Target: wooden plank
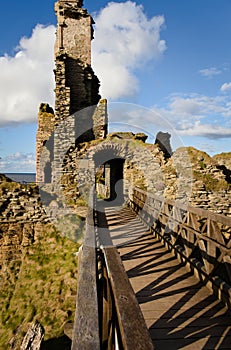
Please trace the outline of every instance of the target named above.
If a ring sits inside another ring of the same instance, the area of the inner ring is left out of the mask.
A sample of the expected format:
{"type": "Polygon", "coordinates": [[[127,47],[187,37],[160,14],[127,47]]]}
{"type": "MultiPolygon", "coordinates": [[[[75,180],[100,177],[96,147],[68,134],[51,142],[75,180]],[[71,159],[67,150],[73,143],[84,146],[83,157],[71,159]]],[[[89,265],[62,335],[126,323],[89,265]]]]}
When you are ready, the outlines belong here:
{"type": "Polygon", "coordinates": [[[220,337],[213,336],[211,340],[210,337],[198,339],[183,339],[181,342],[180,340],[176,341],[176,340],[172,341],[171,339],[163,340],[164,339],[155,341],[156,350],[170,350],[168,349],[175,350],[181,349],[188,350],[197,350],[201,349],[206,350],[221,350],[226,349],[224,350],[230,349],[230,344],[231,340],[230,337],[225,337],[221,339],[220,337]],[[183,343],[183,348],[182,346],[183,343]]]}
{"type": "Polygon", "coordinates": [[[95,272],[96,266],[95,247],[84,246],[82,254],[81,263],[79,267],[78,276],[78,285],[77,296],[76,313],[74,327],[74,333],[72,345],[72,350],[95,350],[100,349],[99,331],[98,318],[98,308],[97,291],[96,276],[95,272]]]}
{"type": "MultiPolygon", "coordinates": [[[[163,339],[170,339],[174,341],[178,339],[186,340],[187,343],[187,338],[196,339],[217,337],[218,339],[218,335],[223,333],[226,327],[218,326],[214,324],[211,324],[210,327],[204,327],[200,326],[200,328],[196,327],[188,326],[176,327],[170,328],[172,327],[166,327],[164,328],[158,327],[158,329],[154,327],[150,328],[150,333],[152,338],[158,340],[163,339]],[[211,332],[210,328],[211,326],[212,330],[211,332]]],[[[229,328],[228,333],[230,341],[231,339],[231,332],[229,328]]]]}

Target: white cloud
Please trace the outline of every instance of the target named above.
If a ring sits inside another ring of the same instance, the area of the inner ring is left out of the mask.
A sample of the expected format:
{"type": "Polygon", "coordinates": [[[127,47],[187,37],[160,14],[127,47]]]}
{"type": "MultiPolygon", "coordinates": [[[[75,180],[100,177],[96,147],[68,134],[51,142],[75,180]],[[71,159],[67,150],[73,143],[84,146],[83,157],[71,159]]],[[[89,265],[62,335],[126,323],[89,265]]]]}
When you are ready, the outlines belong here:
{"type": "Polygon", "coordinates": [[[223,92],[226,92],[227,90],[231,90],[231,82],[229,83],[225,83],[221,86],[220,90],[223,92]]]}
{"type": "Polygon", "coordinates": [[[38,107],[41,101],[47,102],[53,105],[54,99],[53,92],[54,86],[53,67],[54,69],[53,57],[55,33],[55,27],[51,26],[45,27],[41,25],[37,25],[34,30],[30,38],[25,37],[21,39],[16,53],[13,57],[7,55],[0,57],[0,79],[1,83],[0,88],[0,125],[4,125],[12,123],[35,122],[37,118],[38,107]]]}
{"type": "MultiPolygon", "coordinates": [[[[160,39],[160,32],[164,22],[163,16],[156,16],[148,19],[143,11],[143,7],[131,1],[121,3],[110,3],[95,17],[96,25],[95,38],[93,42],[93,65],[102,85],[101,92],[104,97],[111,98],[119,98],[134,95],[139,91],[139,82],[136,76],[135,71],[144,65],[159,58],[166,49],[165,41],[160,39]]],[[[53,72],[54,64],[54,53],[55,27],[36,25],[30,38],[25,37],[21,39],[14,56],[7,55],[0,57],[0,126],[17,123],[36,122],[39,103],[44,101],[54,105],[54,76],[53,72]]]]}
{"type": "Polygon", "coordinates": [[[194,115],[194,116],[200,113],[202,107],[202,103],[199,99],[195,98],[186,98],[178,96],[171,99],[170,108],[177,114],[183,116],[194,115]]]}
{"type": "MultiPolygon", "coordinates": [[[[217,153],[217,146],[214,142],[214,140],[211,142],[212,141],[208,142],[203,143],[205,142],[200,143],[202,142],[197,143],[195,147],[200,150],[202,150],[211,155],[213,155],[217,153]]],[[[219,143],[219,140],[218,141],[219,143]]]]}
{"type": "Polygon", "coordinates": [[[230,138],[231,136],[231,124],[230,120],[231,114],[231,105],[230,101],[227,97],[221,96],[210,97],[197,94],[190,94],[188,95],[174,95],[170,96],[167,107],[163,108],[154,107],[153,110],[169,122],[172,127],[176,129],[177,133],[182,136],[202,136],[209,139],[230,138]]]}
{"type": "Polygon", "coordinates": [[[213,77],[222,73],[223,72],[215,67],[211,67],[209,68],[203,69],[198,72],[203,76],[204,76],[208,78],[213,78],[213,77]]]}
{"type": "Polygon", "coordinates": [[[182,130],[178,129],[179,135],[190,136],[200,136],[205,137],[209,139],[210,139],[231,138],[231,128],[226,128],[218,125],[206,124],[202,124],[201,121],[196,121],[191,127],[182,129],[182,130]]]}
{"type": "Polygon", "coordinates": [[[17,152],[4,157],[3,156],[0,160],[0,171],[1,173],[10,172],[14,173],[21,172],[32,172],[32,174],[35,170],[35,165],[36,163],[35,158],[35,154],[31,153],[24,154],[20,152],[17,152]]]}
{"type": "Polygon", "coordinates": [[[194,118],[198,116],[200,118],[204,117],[208,115],[214,115],[226,117],[231,117],[230,100],[223,96],[219,96],[211,97],[204,95],[197,94],[193,94],[189,94],[179,95],[175,94],[170,97],[170,107],[173,112],[182,118],[183,116],[190,117],[194,117],[194,118]]]}
{"type": "Polygon", "coordinates": [[[165,41],[160,39],[160,32],[164,24],[164,16],[156,16],[148,19],[143,10],[143,7],[131,1],[121,3],[110,2],[100,13],[95,15],[94,19],[96,23],[95,34],[95,39],[92,44],[92,64],[95,71],[101,82],[101,93],[103,97],[116,99],[134,95],[139,89],[139,84],[134,71],[144,66],[149,62],[157,60],[163,53],[166,49],[165,41]]]}
{"type": "MultiPolygon", "coordinates": [[[[158,60],[163,54],[166,49],[166,42],[159,37],[165,21],[163,16],[148,18],[145,14],[142,6],[130,1],[121,3],[111,2],[94,17],[96,22],[95,39],[92,43],[93,67],[102,84],[101,91],[102,96],[112,99],[124,98],[136,94],[139,89],[139,81],[136,75],[137,70],[144,67],[149,63],[158,60]]],[[[34,30],[30,38],[21,38],[16,54],[12,57],[7,55],[0,57],[0,126],[12,123],[17,123],[37,121],[37,112],[39,103],[43,101],[53,105],[54,101],[53,89],[54,85],[53,70],[54,66],[53,49],[55,37],[55,27],[38,25],[34,30]]],[[[166,107],[162,108],[155,106],[153,109],[154,113],[149,111],[145,113],[137,111],[129,112],[126,118],[126,122],[143,127],[149,130],[153,122],[159,129],[166,119],[166,129],[169,122],[181,135],[205,136],[207,138],[214,138],[231,137],[230,127],[231,103],[227,95],[211,97],[197,94],[180,95],[175,94],[170,96],[166,107]]],[[[25,169],[26,161],[21,154],[15,155],[1,160],[2,165],[10,161],[14,164],[23,164],[21,169],[25,169]]],[[[223,72],[215,67],[200,70],[201,75],[210,78],[223,72]]],[[[231,83],[227,82],[221,86],[221,91],[225,92],[231,89],[231,83]]]]}
{"type": "Polygon", "coordinates": [[[171,94],[166,101],[166,105],[162,107],[156,105],[149,109],[143,107],[138,105],[127,103],[109,103],[109,110],[110,122],[115,124],[115,128],[124,129],[127,122],[127,130],[132,130],[138,128],[147,134],[152,136],[159,131],[167,131],[173,134],[177,137],[188,136],[196,136],[211,140],[231,138],[231,103],[228,96],[217,96],[211,97],[194,93],[192,94],[171,94]]]}

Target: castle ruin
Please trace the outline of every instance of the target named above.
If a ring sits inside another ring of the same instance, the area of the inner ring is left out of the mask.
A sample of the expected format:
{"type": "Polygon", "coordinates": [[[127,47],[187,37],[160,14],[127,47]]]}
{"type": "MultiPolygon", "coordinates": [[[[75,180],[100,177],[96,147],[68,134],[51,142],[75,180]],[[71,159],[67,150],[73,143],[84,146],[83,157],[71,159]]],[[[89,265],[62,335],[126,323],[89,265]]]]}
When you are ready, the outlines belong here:
{"type": "Polygon", "coordinates": [[[91,68],[91,42],[94,33],[93,26],[94,22],[87,10],[83,8],[83,0],[60,0],[55,3],[55,10],[57,17],[57,24],[56,39],[54,51],[55,55],[55,113],[49,105],[42,103],[40,106],[38,118],[38,128],[36,142],[36,181],[40,183],[49,182],[53,182],[58,173],[61,171],[60,154],[64,154],[67,149],[71,147],[75,147],[76,143],[88,141],[105,137],[107,132],[107,107],[106,100],[100,100],[99,89],[100,84],[98,79],[91,68]],[[76,117],[69,118],[72,114],[76,117]]]}

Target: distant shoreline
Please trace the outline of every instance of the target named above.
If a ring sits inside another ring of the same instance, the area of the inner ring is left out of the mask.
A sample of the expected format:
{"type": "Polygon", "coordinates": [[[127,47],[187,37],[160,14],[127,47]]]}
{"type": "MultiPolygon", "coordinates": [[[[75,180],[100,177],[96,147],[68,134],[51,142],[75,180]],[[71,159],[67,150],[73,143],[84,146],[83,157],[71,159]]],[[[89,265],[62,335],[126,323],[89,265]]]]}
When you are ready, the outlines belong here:
{"type": "Polygon", "coordinates": [[[12,173],[8,172],[6,173],[2,173],[6,176],[12,180],[21,183],[31,183],[36,181],[36,174],[34,173],[12,173]]]}

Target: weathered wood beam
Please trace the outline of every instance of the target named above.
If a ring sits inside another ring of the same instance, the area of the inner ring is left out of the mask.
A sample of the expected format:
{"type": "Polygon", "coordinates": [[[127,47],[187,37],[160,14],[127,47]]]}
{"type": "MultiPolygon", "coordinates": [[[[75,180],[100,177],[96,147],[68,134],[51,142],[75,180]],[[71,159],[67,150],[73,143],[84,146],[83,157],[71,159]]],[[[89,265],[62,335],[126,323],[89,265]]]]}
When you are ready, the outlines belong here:
{"type": "Polygon", "coordinates": [[[117,321],[118,321],[120,334],[123,347],[121,348],[124,350],[153,350],[153,344],[142,313],[136,297],[128,278],[116,247],[102,247],[108,274],[115,304],[117,321]]]}

